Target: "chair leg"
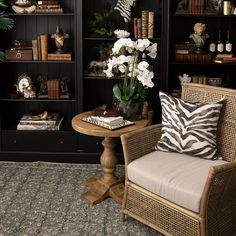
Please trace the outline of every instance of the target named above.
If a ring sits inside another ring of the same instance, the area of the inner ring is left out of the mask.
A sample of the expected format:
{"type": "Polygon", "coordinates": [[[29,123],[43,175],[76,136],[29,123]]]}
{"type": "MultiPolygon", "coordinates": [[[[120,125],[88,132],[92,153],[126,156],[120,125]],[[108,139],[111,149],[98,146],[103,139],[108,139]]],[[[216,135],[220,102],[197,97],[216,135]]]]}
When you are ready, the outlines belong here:
{"type": "Polygon", "coordinates": [[[120,213],[120,221],[123,222],[126,220],[126,216],[123,212],[122,210],[120,213]]]}

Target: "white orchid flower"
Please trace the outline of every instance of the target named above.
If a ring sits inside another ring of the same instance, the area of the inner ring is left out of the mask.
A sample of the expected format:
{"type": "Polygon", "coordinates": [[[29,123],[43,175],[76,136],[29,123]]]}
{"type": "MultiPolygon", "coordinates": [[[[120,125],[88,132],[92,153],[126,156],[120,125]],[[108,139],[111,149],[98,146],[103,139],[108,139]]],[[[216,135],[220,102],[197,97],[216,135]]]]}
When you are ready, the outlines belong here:
{"type": "Polygon", "coordinates": [[[137,42],[136,49],[142,52],[143,51],[147,48],[148,48],[151,42],[147,39],[138,39],[137,42]]]}
{"type": "Polygon", "coordinates": [[[103,70],[104,74],[105,72],[106,77],[110,78],[114,76],[114,75],[111,70],[107,69],[108,70],[103,70]]]}
{"type": "Polygon", "coordinates": [[[142,71],[146,70],[149,66],[149,64],[145,61],[141,61],[137,66],[138,69],[142,71]]]}

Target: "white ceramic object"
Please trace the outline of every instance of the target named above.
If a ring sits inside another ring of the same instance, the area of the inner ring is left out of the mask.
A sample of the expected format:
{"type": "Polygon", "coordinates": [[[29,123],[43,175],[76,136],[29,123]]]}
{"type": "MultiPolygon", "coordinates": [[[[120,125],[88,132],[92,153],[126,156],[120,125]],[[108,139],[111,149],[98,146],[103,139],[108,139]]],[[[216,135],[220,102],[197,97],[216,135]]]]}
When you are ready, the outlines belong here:
{"type": "Polygon", "coordinates": [[[114,31],[115,34],[117,38],[126,38],[130,36],[130,33],[124,30],[120,30],[118,29],[114,31]]]}

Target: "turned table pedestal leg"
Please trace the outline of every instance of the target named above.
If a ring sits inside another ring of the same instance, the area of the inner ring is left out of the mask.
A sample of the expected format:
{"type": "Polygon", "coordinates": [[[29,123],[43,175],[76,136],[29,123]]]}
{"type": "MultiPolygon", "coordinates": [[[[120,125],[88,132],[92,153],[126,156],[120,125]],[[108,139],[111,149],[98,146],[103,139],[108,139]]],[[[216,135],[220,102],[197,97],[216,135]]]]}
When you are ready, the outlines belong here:
{"type": "Polygon", "coordinates": [[[124,190],[123,180],[120,180],[116,175],[115,177],[115,172],[116,166],[118,162],[117,156],[115,154],[114,150],[115,144],[114,139],[106,136],[102,142],[103,147],[104,145],[104,150],[101,156],[100,160],[103,171],[103,176],[100,176],[92,177],[84,181],[85,185],[89,187],[90,189],[89,191],[83,194],[82,193],[82,198],[86,200],[88,203],[92,204],[96,204],[102,201],[109,196],[119,203],[122,203],[123,196],[124,190]]]}

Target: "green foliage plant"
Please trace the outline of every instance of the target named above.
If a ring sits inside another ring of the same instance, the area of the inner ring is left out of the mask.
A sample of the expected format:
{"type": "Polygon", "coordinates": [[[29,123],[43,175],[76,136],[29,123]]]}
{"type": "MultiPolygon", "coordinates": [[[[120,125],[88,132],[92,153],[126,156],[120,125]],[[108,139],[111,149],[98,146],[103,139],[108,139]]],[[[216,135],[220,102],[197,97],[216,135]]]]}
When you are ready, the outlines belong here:
{"type": "MultiPolygon", "coordinates": [[[[13,28],[14,23],[13,19],[9,18],[5,12],[3,11],[1,12],[0,13],[0,30],[9,30],[13,28]]],[[[7,6],[4,1],[5,0],[0,0],[0,8],[7,8],[7,6]]],[[[5,57],[4,51],[3,53],[0,49],[0,61],[3,61],[5,57]]]]}

